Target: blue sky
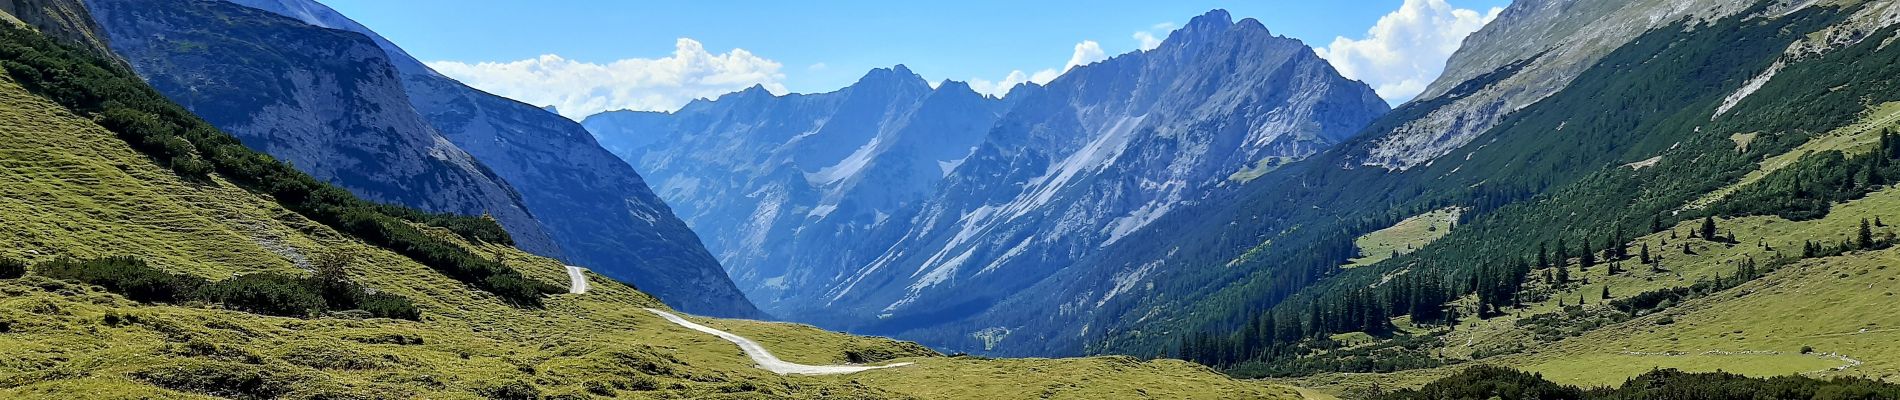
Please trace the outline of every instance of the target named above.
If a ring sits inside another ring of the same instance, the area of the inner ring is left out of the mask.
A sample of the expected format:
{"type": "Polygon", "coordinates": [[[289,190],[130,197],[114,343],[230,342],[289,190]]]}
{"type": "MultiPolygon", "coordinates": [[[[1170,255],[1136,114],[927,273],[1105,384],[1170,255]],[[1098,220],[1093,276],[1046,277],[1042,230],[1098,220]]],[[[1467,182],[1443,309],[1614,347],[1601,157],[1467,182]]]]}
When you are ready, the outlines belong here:
{"type": "MultiPolygon", "coordinates": [[[[533,99],[530,88],[503,88],[512,75],[485,76],[499,68],[476,68],[482,62],[543,61],[511,70],[550,80],[538,86],[559,88],[587,79],[578,75],[612,73],[626,80],[631,72],[693,66],[644,63],[607,67],[620,60],[658,60],[685,49],[677,39],[688,38],[704,49],[715,69],[727,62],[749,65],[730,75],[715,75],[711,86],[764,84],[778,92],[824,92],[848,85],[870,69],[902,63],[929,79],[1002,81],[1015,70],[1030,75],[1043,70],[1060,70],[1081,52],[1077,45],[1092,40],[1105,56],[1134,51],[1142,44],[1135,32],[1148,32],[1164,39],[1170,23],[1179,25],[1214,8],[1228,9],[1236,18],[1257,18],[1278,34],[1298,38],[1315,47],[1326,47],[1337,38],[1363,39],[1381,18],[1400,9],[1408,0],[1313,1],[1273,0],[1238,2],[1200,1],[964,1],[954,2],[864,1],[769,2],[697,1],[483,1],[472,7],[467,0],[320,0],[392,40],[425,62],[459,62],[436,67],[475,86],[536,104],[570,104],[582,108],[676,108],[678,101],[609,100],[597,105],[548,97],[533,99]],[[599,65],[607,68],[547,68],[545,55],[558,56],[562,65],[599,65]]],[[[1445,5],[1484,13],[1509,4],[1509,0],[1409,0],[1422,6],[1445,5]]],[[[634,99],[668,88],[633,84],[618,88],[567,88],[597,95],[612,91],[634,99]]],[[[709,92],[716,88],[691,85],[690,92],[709,92]]]]}

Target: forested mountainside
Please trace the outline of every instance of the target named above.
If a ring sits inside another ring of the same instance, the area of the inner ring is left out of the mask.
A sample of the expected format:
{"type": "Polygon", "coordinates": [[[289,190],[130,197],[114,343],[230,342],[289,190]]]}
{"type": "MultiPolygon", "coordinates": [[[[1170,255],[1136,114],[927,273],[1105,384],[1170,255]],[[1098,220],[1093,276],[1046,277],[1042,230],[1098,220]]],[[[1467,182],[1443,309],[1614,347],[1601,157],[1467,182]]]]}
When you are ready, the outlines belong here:
{"type": "MultiPolygon", "coordinates": [[[[994,350],[971,340],[973,333],[1018,329],[1011,320],[1029,314],[1073,321],[1090,314],[1091,304],[1123,294],[1145,271],[1136,266],[1086,264],[1078,260],[1149,227],[1151,222],[1287,163],[1342,142],[1388,108],[1366,85],[1343,78],[1301,42],[1273,35],[1256,20],[1235,21],[1225,11],[1197,17],[1155,49],[1076,68],[1045,86],[1021,86],[1003,100],[984,99],[955,82],[933,89],[905,69],[875,71],[854,87],[834,94],[773,97],[758,88],[690,106],[669,118],[682,122],[730,110],[786,109],[808,102],[865,100],[853,118],[828,117],[826,112],[716,123],[711,134],[656,114],[617,114],[630,125],[650,124],[647,132],[612,126],[613,113],[588,121],[610,148],[627,148],[637,164],[652,172],[683,164],[692,148],[672,149],[676,139],[709,134],[708,143],[763,142],[772,146],[737,145],[696,157],[727,157],[769,172],[728,179],[716,172],[678,175],[659,185],[661,194],[690,216],[717,204],[726,224],[756,224],[754,217],[791,223],[843,219],[846,229],[818,227],[804,235],[721,237],[748,231],[707,226],[713,242],[745,245],[727,254],[729,263],[740,266],[753,246],[791,249],[794,264],[734,272],[772,309],[790,318],[860,332],[904,335],[937,346],[975,351],[994,350]],[[1025,291],[1058,275],[1100,277],[1056,293],[1025,291]],[[787,142],[819,149],[793,156],[774,146],[787,142]],[[961,124],[927,124],[953,133],[917,129],[929,117],[961,124]],[[865,93],[915,93],[873,102],[865,93]],[[825,186],[840,181],[851,191],[800,189],[825,186]],[[897,77],[884,91],[859,89],[897,77]],[[1066,304],[1076,297],[1092,297],[1091,301],[1066,304]],[[910,103],[924,106],[905,115],[910,103]]],[[[1068,336],[1035,328],[1014,337],[1023,342],[1068,336]]]]}
{"type": "Polygon", "coordinates": [[[936,88],[901,65],[872,71],[850,86],[832,93],[774,96],[759,87],[709,100],[696,101],[673,113],[612,112],[589,117],[584,123],[608,147],[653,178],[657,189],[682,217],[708,238],[708,245],[750,297],[771,313],[797,318],[800,311],[793,308],[810,297],[799,289],[826,285],[847,272],[842,266],[849,260],[865,258],[854,245],[891,216],[924,201],[950,171],[967,157],[1008,103],[980,95],[961,82],[946,82],[936,88]]]}
{"type": "Polygon", "coordinates": [[[386,57],[371,43],[353,35],[330,32],[307,33],[291,20],[255,18],[269,14],[220,2],[87,1],[113,50],[162,92],[254,147],[283,159],[325,181],[337,183],[372,200],[410,205],[430,211],[493,216],[517,237],[522,247],[541,254],[559,255],[557,247],[521,201],[519,193],[480,162],[436,133],[411,109],[386,57]],[[222,29],[188,29],[215,20],[222,29]],[[228,54],[253,54],[240,62],[224,59],[228,54]],[[260,47],[257,43],[271,43],[278,47],[260,47]]]}
{"type": "Polygon", "coordinates": [[[1453,60],[1481,60],[1501,48],[1537,48],[1481,74],[1453,73],[1439,95],[1410,102],[1373,124],[1365,136],[1255,180],[1228,201],[1209,202],[1156,225],[1178,226],[1100,253],[1116,262],[1157,262],[1154,294],[1109,304],[1090,328],[1107,336],[1089,344],[1094,352],[1157,352],[1194,359],[1245,376],[1304,376],[1324,372],[1404,372],[1359,379],[1327,374],[1298,381],[1318,385],[1428,380],[1471,363],[1495,363],[1533,370],[1567,384],[1608,385],[1659,367],[1766,375],[1883,376],[1889,373],[1883,326],[1895,322],[1873,311],[1891,306],[1892,271],[1878,267],[1893,256],[1888,214],[1895,152],[1893,107],[1895,7],[1892,2],[1760,2],[1714,4],[1633,2],[1606,15],[1640,15],[1652,18],[1577,18],[1606,10],[1587,2],[1521,2],[1473,37],[1453,60]],[[1366,164],[1367,156],[1401,136],[1456,138],[1452,129],[1407,129],[1486,93],[1530,93],[1526,105],[1492,108],[1496,121],[1441,155],[1425,154],[1413,165],[1366,164]],[[1441,238],[1369,265],[1357,264],[1360,237],[1436,210],[1458,213],[1441,238]],[[1522,32],[1610,32],[1658,19],[1617,40],[1528,35],[1522,32]],[[1573,74],[1548,69],[1549,59],[1570,60],[1592,50],[1601,53],[1573,74]],[[1579,27],[1548,26],[1558,19],[1588,22],[1579,27]]]}
{"type": "MultiPolygon", "coordinates": [[[[506,196],[520,219],[486,208],[468,207],[445,210],[475,215],[487,212],[512,229],[523,249],[568,261],[638,285],[682,310],[716,316],[754,317],[760,315],[688,229],[627,164],[604,150],[576,123],[531,106],[480,92],[434,73],[390,43],[323,6],[307,1],[262,1],[230,2],[201,0],[129,1],[91,1],[106,32],[127,39],[113,42],[156,87],[225,129],[261,137],[255,145],[311,171],[333,171],[338,182],[403,180],[404,160],[458,159],[510,191],[506,196]],[[335,157],[305,145],[331,143],[335,157]],[[337,57],[333,49],[346,49],[352,57],[337,57]],[[305,67],[303,73],[279,73],[305,67]],[[408,136],[414,141],[388,142],[408,136]]],[[[397,185],[369,186],[408,197],[378,199],[422,206],[449,199],[464,186],[442,181],[443,190],[397,185]]]]}
{"type": "Polygon", "coordinates": [[[1113,357],[1060,360],[996,360],[942,356],[913,344],[829,333],[803,326],[692,317],[698,323],[746,335],[795,362],[818,363],[902,361],[914,364],[845,376],[783,376],[764,371],[731,345],[642,309],[667,307],[636,289],[594,274],[582,275],[586,293],[567,294],[563,263],[510,248],[508,235],[491,219],[426,213],[368,202],[247,146],[154,91],[120,63],[97,56],[110,50],[68,48],[35,31],[8,24],[0,34],[0,195],[0,315],[0,398],[450,398],[735,397],[762,398],[1109,398],[1147,395],[1174,398],[1298,398],[1290,389],[1232,380],[1190,363],[1113,357]]]}

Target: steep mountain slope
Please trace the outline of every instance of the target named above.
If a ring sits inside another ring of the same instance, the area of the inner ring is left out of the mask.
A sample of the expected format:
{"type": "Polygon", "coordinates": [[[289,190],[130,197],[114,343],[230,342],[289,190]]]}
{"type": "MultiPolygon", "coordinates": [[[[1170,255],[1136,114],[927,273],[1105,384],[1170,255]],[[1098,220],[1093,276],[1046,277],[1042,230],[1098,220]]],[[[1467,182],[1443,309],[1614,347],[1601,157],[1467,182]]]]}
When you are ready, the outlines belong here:
{"type": "MultiPolygon", "coordinates": [[[[374,235],[345,232],[306,217],[308,211],[285,208],[295,201],[250,191],[288,182],[249,182],[214,171],[193,177],[164,164],[166,149],[135,150],[137,135],[109,129],[21,86],[48,88],[53,93],[94,93],[118,101],[143,103],[138,96],[161,99],[129,71],[113,71],[108,61],[55,51],[37,34],[0,27],[0,61],[9,72],[0,81],[0,200],[0,258],[40,262],[23,275],[0,271],[1,398],[518,398],[567,397],[930,398],[991,397],[1109,398],[1148,395],[1175,398],[1294,398],[1288,390],[1227,379],[1201,367],[1175,361],[1141,362],[1126,358],[1062,360],[989,360],[943,357],[910,344],[827,333],[807,327],[747,321],[697,319],[701,323],[746,335],[796,361],[822,363],[903,358],[917,365],[842,377],[777,376],[757,369],[731,344],[668,323],[638,307],[665,307],[634,288],[591,275],[589,294],[550,296],[541,307],[516,306],[375,243],[374,235]],[[124,286],[81,283],[49,275],[47,260],[132,255],[167,273],[211,279],[272,274],[308,275],[300,259],[307,254],[347,254],[344,278],[380,293],[410,299],[422,314],[413,320],[363,317],[358,311],[268,317],[229,306],[134,300],[124,286]],[[20,68],[27,59],[43,68],[20,68]]],[[[417,225],[463,252],[494,258],[535,282],[565,282],[562,263],[502,246],[461,241],[456,234],[417,225]]],[[[229,140],[229,148],[193,141],[191,148],[218,149],[217,159],[270,162],[229,140]]],[[[188,117],[159,122],[198,132],[212,127],[188,117]]]]}
{"type": "Polygon", "coordinates": [[[1748,9],[1752,2],[1723,0],[1648,0],[1613,2],[1562,0],[1516,1],[1491,24],[1467,37],[1461,49],[1448,60],[1445,72],[1417,99],[1431,99],[1447,94],[1460,84],[1523,61],[1528,61],[1487,87],[1479,88],[1428,108],[1416,110],[1423,114],[1402,124],[1371,133],[1380,137],[1377,143],[1363,149],[1358,161],[1365,165],[1401,170],[1431,162],[1474,140],[1508,116],[1559,91],[1603,57],[1647,31],[1683,20],[1714,21],[1748,9]]]}
{"type": "MultiPolygon", "coordinates": [[[[678,308],[708,315],[749,317],[759,315],[699,243],[695,234],[681,223],[630,167],[598,146],[578,124],[534,107],[475,90],[431,71],[391,43],[318,3],[288,1],[242,1],[232,5],[206,1],[130,2],[97,1],[95,5],[123,8],[134,17],[165,10],[180,20],[167,24],[138,23],[128,20],[101,20],[124,33],[173,38],[191,35],[243,34],[243,29],[222,30],[201,29],[215,19],[274,26],[268,35],[306,40],[331,38],[366,56],[367,63],[348,63],[376,77],[372,83],[324,89],[342,101],[379,101],[378,108],[398,116],[373,118],[373,127],[405,135],[431,134],[439,146],[472,155],[484,171],[520,191],[516,200],[542,230],[522,247],[640,285],[678,308]],[[252,5],[269,12],[301,19],[305,24],[238,5],[252,5]]],[[[150,42],[151,64],[175,65],[180,71],[148,68],[146,76],[193,76],[244,60],[310,57],[310,53],[295,41],[268,48],[249,46],[202,54],[171,52],[174,43],[150,42]]],[[[329,121],[278,114],[247,114],[260,123],[325,126],[329,121]]],[[[200,88],[160,85],[160,89],[181,97],[208,96],[200,88]]],[[[200,112],[244,112],[243,101],[232,104],[199,106],[200,112]]],[[[268,103],[301,95],[266,91],[246,98],[268,103]]],[[[318,81],[353,76],[330,69],[310,73],[318,81]]],[[[390,151],[402,152],[413,143],[380,145],[390,151]]],[[[292,131],[287,138],[296,140],[314,132],[292,131]]],[[[282,67],[265,65],[259,71],[282,67]]]]}
{"type": "Polygon", "coordinates": [[[371,200],[410,205],[430,211],[493,216],[512,232],[522,247],[540,254],[559,255],[559,250],[513,189],[481,163],[432,130],[411,107],[383,53],[365,39],[344,34],[305,34],[291,21],[261,18],[265,13],[210,1],[149,2],[108,0],[87,2],[117,53],[165,93],[213,123],[236,134],[248,144],[294,164],[318,178],[341,185],[371,200]],[[225,59],[230,54],[251,54],[237,63],[225,59]],[[260,47],[256,43],[273,43],[277,48],[260,47]],[[221,27],[217,29],[191,29],[195,26],[221,27]]]}
{"type": "MultiPolygon", "coordinates": [[[[1181,246],[1113,248],[1107,255],[1138,261],[1162,260],[1153,282],[1182,290],[1182,299],[1135,299],[1133,304],[1110,304],[1119,321],[1096,321],[1112,331],[1097,350],[1136,351],[1180,346],[1185,356],[1245,375],[1298,375],[1324,371],[1380,372],[1483,360],[1531,368],[1568,382],[1615,383],[1652,366],[1784,374],[1854,364],[1839,375],[1887,375],[1885,362],[1860,364],[1786,349],[1795,339],[1852,349],[1860,338],[1829,336],[1856,324],[1889,322],[1856,310],[1883,308],[1873,264],[1886,257],[1889,230],[1877,223],[1855,235],[1856,219],[1880,220],[1899,153],[1879,131],[1892,128],[1897,49],[1890,46],[1900,17],[1893,2],[1798,2],[1758,1],[1718,18],[1680,17],[1623,41],[1542,100],[1499,118],[1494,126],[1440,158],[1402,170],[1363,167],[1358,158],[1406,125],[1480,91],[1507,92],[1525,88],[1511,80],[1541,61],[1524,59],[1454,85],[1445,95],[1408,104],[1374,125],[1368,136],[1259,179],[1230,201],[1182,214],[1204,231],[1162,232],[1181,246]],[[1341,270],[1356,253],[1353,238],[1446,206],[1467,209],[1454,230],[1416,251],[1367,266],[1341,270]],[[1805,308],[1837,300],[1842,323],[1701,313],[1702,307],[1731,299],[1758,308],[1772,303],[1805,308]],[[1833,273],[1835,279],[1874,276],[1851,286],[1793,288],[1823,281],[1791,282],[1782,268],[1833,273]],[[1560,342],[1577,334],[1589,342],[1560,342]]],[[[1593,24],[1617,25],[1628,21],[1608,18],[1593,24]]]]}
{"type": "Polygon", "coordinates": [[[610,112],[588,118],[584,123],[610,148],[654,177],[658,189],[696,229],[707,234],[709,248],[719,255],[734,278],[766,309],[791,315],[787,302],[805,301],[804,288],[826,285],[844,273],[844,261],[863,257],[853,245],[902,208],[916,205],[933,192],[946,172],[964,160],[1007,103],[979,95],[961,82],[946,82],[936,89],[902,65],[873,71],[848,88],[824,94],[774,96],[757,87],[710,101],[695,101],[676,113],[610,112]]]}
{"type": "Polygon", "coordinates": [[[1044,87],[1017,91],[1014,105],[967,161],[952,172],[931,200],[880,227],[880,234],[896,238],[895,244],[867,243],[872,258],[805,302],[832,322],[868,332],[900,332],[939,345],[975,350],[995,350],[998,338],[1047,346],[1056,333],[1012,323],[1027,318],[1073,321],[1088,318],[1096,306],[1129,292],[1150,269],[1138,264],[1081,262],[1101,249],[1116,245],[1176,210],[1201,202],[1248,178],[1243,173],[1305,156],[1345,140],[1387,108],[1364,84],[1343,78],[1299,41],[1273,35],[1256,20],[1233,21],[1225,11],[1216,11],[1194,19],[1155,50],[1125,55],[1072,70],[1044,87]],[[1070,280],[1059,286],[1042,285],[1057,276],[1070,280]],[[1024,290],[1041,285],[1057,291],[1024,290]]]}
{"type": "Polygon", "coordinates": [[[101,29],[96,25],[82,0],[9,0],[0,3],[0,14],[4,14],[11,21],[38,31],[46,35],[113,59],[106,38],[101,29]]]}

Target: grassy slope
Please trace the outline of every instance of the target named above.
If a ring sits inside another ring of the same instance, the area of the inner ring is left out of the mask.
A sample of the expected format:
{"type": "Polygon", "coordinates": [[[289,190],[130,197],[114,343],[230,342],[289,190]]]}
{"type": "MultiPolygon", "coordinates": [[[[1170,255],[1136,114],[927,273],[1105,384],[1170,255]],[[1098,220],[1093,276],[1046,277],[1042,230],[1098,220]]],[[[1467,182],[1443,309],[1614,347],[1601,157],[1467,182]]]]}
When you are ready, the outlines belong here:
{"type": "Polygon", "coordinates": [[[1396,253],[1402,255],[1416,250],[1448,234],[1464,210],[1454,208],[1446,208],[1407,218],[1390,227],[1363,235],[1355,240],[1355,244],[1360,250],[1361,257],[1352,259],[1350,263],[1342,267],[1351,268],[1375,264],[1390,258],[1396,253]]]}
{"type": "MultiPolygon", "coordinates": [[[[1654,368],[1673,368],[1689,371],[1724,371],[1756,376],[1803,374],[1814,376],[1854,375],[1892,380],[1900,375],[1900,349],[1889,344],[1900,339],[1900,316],[1886,311],[1900,305],[1900,297],[1889,294],[1900,290],[1900,251],[1853,252],[1841,256],[1801,261],[1736,288],[1685,303],[1660,313],[1615,324],[1553,343],[1542,343],[1514,324],[1521,318],[1559,310],[1558,303],[1577,304],[1579,298],[1599,308],[1604,285],[1617,297],[1661,289],[1691,285],[1700,280],[1733,275],[1738,261],[1751,258],[1764,262],[1782,252],[1798,257],[1805,240],[1832,244],[1853,238],[1862,218],[1895,221],[1900,217],[1900,188],[1890,188],[1835,207],[1824,219],[1797,222],[1766,215],[1718,221],[1721,232],[1734,232],[1740,244],[1728,245],[1688,237],[1699,221],[1687,221],[1666,231],[1632,240],[1632,253],[1644,243],[1664,259],[1665,272],[1654,272],[1633,261],[1625,262],[1629,272],[1611,278],[1603,265],[1581,273],[1570,259],[1571,278],[1590,282],[1554,291],[1550,300],[1528,304],[1526,309],[1485,321],[1467,321],[1447,335],[1444,355],[1465,360],[1480,354],[1512,353],[1481,361],[1538,372],[1555,382],[1580,385],[1613,385],[1654,368]],[[1696,254],[1684,254],[1680,247],[1687,242],[1696,254]],[[1801,346],[1812,346],[1815,354],[1800,354],[1801,346]],[[1666,315],[1673,323],[1659,323],[1666,315]]],[[[1785,154],[1763,159],[1760,171],[1750,173],[1742,182],[1692,202],[1690,208],[1712,203],[1741,186],[1812,153],[1833,149],[1856,155],[1872,147],[1881,129],[1900,121],[1900,106],[1886,104],[1869,111],[1862,121],[1815,138],[1785,154]]],[[[1332,393],[1356,392],[1372,387],[1416,387],[1450,374],[1456,367],[1385,374],[1330,374],[1272,382],[1319,388],[1332,393]]],[[[1895,235],[1900,229],[1892,225],[1873,228],[1876,235],[1895,235]]],[[[1530,290],[1549,290],[1548,286],[1534,281],[1530,290]]]]}
{"type": "MultiPolygon", "coordinates": [[[[905,398],[1022,397],[1051,393],[1070,398],[1148,395],[1173,398],[1290,398],[1287,390],[1229,380],[1203,368],[1176,362],[1138,362],[1115,358],[1067,360],[983,360],[937,357],[908,344],[780,324],[715,320],[708,323],[754,337],[790,360],[814,363],[841,361],[845,349],[915,356],[916,366],[835,377],[783,377],[760,371],[731,343],[672,325],[639,308],[664,306],[634,289],[594,275],[591,294],[556,296],[545,309],[515,309],[396,254],[359,243],[219,179],[207,184],[186,182],[155,166],[106,131],[28,93],[10,81],[0,80],[0,244],[0,255],[39,261],[56,256],[138,255],[165,269],[215,278],[258,271],[298,272],[294,259],[338,248],[361,255],[351,273],[366,286],[414,298],[426,313],[422,321],[275,318],[192,305],[140,305],[99,290],[36,277],[0,281],[0,320],[9,323],[0,343],[0,398],[199,398],[240,387],[247,393],[287,396],[478,398],[478,391],[513,382],[529,384],[546,394],[587,395],[587,389],[633,397],[905,398]],[[136,322],[106,323],[107,315],[136,317],[136,322]]],[[[503,247],[483,246],[477,253],[498,256],[536,280],[566,282],[560,263],[503,247]]]]}

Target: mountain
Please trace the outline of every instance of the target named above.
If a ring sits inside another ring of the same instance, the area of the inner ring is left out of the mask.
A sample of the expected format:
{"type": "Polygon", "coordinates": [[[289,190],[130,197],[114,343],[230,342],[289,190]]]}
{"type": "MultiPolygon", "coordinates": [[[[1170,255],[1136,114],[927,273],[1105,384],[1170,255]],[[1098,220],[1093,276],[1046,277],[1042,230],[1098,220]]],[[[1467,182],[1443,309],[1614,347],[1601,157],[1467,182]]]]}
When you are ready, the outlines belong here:
{"type": "MultiPolygon", "coordinates": [[[[366,119],[358,125],[343,125],[344,131],[433,137],[434,152],[463,154],[499,183],[517,192],[510,197],[538,229],[522,246],[636,284],[683,310],[707,315],[753,317],[761,315],[731,282],[694,233],[654,194],[632,168],[600,147],[579,124],[535,107],[481,92],[433,72],[390,42],[324,6],[310,1],[182,1],[177,4],[100,0],[93,6],[107,10],[99,19],[115,34],[169,39],[114,43],[139,56],[145,76],[188,81],[197,77],[232,75],[211,73],[252,59],[283,60],[302,66],[338,63],[374,80],[331,86],[327,80],[350,76],[328,71],[311,71],[312,90],[342,102],[375,100],[374,110],[392,114],[369,119],[367,113],[342,114],[333,119],[315,119],[293,115],[248,112],[255,106],[305,98],[300,92],[277,93],[267,89],[298,81],[299,73],[249,79],[250,97],[232,97],[231,103],[193,106],[201,113],[243,115],[249,125],[231,125],[232,130],[286,126],[305,130],[268,130],[286,142],[306,141],[355,118],[366,119]],[[177,50],[192,47],[171,39],[191,34],[211,36],[250,33],[258,37],[325,38],[362,56],[364,60],[314,59],[325,54],[292,41],[197,39],[237,46],[203,54],[177,50]],[[271,26],[273,31],[207,30],[217,19],[271,26]],[[151,23],[161,16],[178,19],[167,23],[151,23]],[[280,43],[269,48],[249,43],[280,43]]],[[[380,163],[394,152],[427,150],[410,142],[375,145],[384,152],[350,153],[380,163]]],[[[329,159],[297,147],[275,148],[300,165],[324,165],[329,159]]],[[[207,97],[202,87],[160,84],[160,90],[184,98],[207,97]]],[[[416,198],[393,199],[405,204],[426,204],[454,191],[405,191],[416,198]]],[[[287,70],[286,65],[258,65],[260,72],[287,70]]]]}
{"type": "Polygon", "coordinates": [[[901,65],[872,71],[851,86],[832,93],[775,96],[758,87],[706,101],[696,101],[673,113],[613,112],[592,116],[583,122],[608,147],[654,177],[658,191],[699,231],[708,236],[708,247],[719,255],[736,281],[767,310],[789,316],[788,300],[804,295],[793,290],[826,284],[845,272],[840,264],[853,256],[851,244],[904,207],[920,204],[949,170],[966,158],[1007,103],[980,95],[962,83],[948,82],[936,88],[901,65]]]}
{"type": "Polygon", "coordinates": [[[510,230],[520,246],[538,254],[561,255],[560,250],[521,200],[519,192],[481,163],[431,128],[412,107],[386,56],[374,44],[353,35],[322,32],[311,34],[302,25],[253,10],[214,2],[137,2],[109,0],[87,2],[115,51],[156,87],[213,124],[228,130],[250,145],[371,200],[415,206],[428,211],[493,216],[510,230]],[[224,58],[236,54],[248,54],[242,61],[224,58]],[[211,30],[191,28],[215,25],[226,29],[211,30]],[[273,43],[277,47],[260,47],[255,43],[273,43]]]}
{"type": "Polygon", "coordinates": [[[0,194],[0,339],[8,351],[0,352],[0,399],[226,398],[587,398],[591,397],[948,399],[953,398],[1123,398],[1149,395],[1173,398],[1299,398],[1291,389],[1233,380],[1187,362],[1116,357],[1058,360],[999,360],[942,356],[914,344],[831,333],[797,325],[690,317],[696,323],[750,337],[789,361],[820,364],[905,362],[914,364],[844,377],[780,375],[766,371],[729,343],[642,309],[666,310],[666,306],[640,290],[593,274],[580,275],[591,289],[567,295],[564,263],[464,234],[474,225],[498,232],[495,222],[475,217],[428,216],[414,210],[374,205],[247,147],[147,86],[137,75],[90,50],[56,45],[52,38],[0,20],[0,194]],[[481,265],[482,273],[564,290],[532,294],[536,304],[516,303],[471,281],[452,265],[481,265]]]}
{"type": "MultiPolygon", "coordinates": [[[[1246,377],[1308,377],[1284,382],[1337,384],[1349,396],[1396,384],[1414,386],[1477,363],[1526,369],[1562,383],[1592,386],[1620,383],[1655,369],[1738,371],[1748,376],[1879,377],[1894,373],[1883,332],[1865,327],[1892,325],[1888,317],[1862,312],[1893,306],[1877,282],[1893,276],[1876,266],[1894,258],[1891,226],[1879,222],[1896,195],[1895,78],[1897,5],[1892,2],[1518,2],[1468,41],[1434,91],[1385,115],[1352,140],[1249,182],[1221,201],[1208,201],[1155,224],[1178,227],[1141,233],[1099,253],[1111,262],[1156,265],[1140,283],[1168,296],[1124,296],[1103,305],[1084,339],[1092,352],[1174,354],[1246,377]],[[1381,262],[1365,251],[1419,217],[1458,215],[1381,262]],[[1425,145],[1386,154],[1394,142],[1425,145]]],[[[1068,321],[1032,322],[1074,328],[1068,321]]]]}
{"type": "Polygon", "coordinates": [[[1007,352],[1012,345],[1054,348],[1075,336],[1014,323],[1028,317],[1073,322],[1093,317],[1095,307],[1121,296],[1162,296],[1135,286],[1152,268],[1144,265],[1085,261],[1179,210],[1211,199],[1258,174],[1347,140],[1388,108],[1365,84],[1345,79],[1298,40],[1275,36],[1254,19],[1235,21],[1219,10],[1196,18],[1168,37],[1158,48],[1076,68],[1040,89],[1010,96],[1023,96],[967,161],[948,177],[942,189],[907,218],[908,224],[886,227],[903,234],[889,250],[824,291],[816,303],[834,313],[856,316],[877,315],[877,320],[858,319],[851,324],[867,332],[908,332],[902,335],[961,349],[1007,352]]]}
{"type": "Polygon", "coordinates": [[[1445,73],[1416,98],[1429,99],[1444,96],[1458,85],[1523,61],[1512,73],[1492,84],[1447,100],[1445,104],[1417,111],[1425,114],[1380,132],[1376,144],[1366,148],[1358,160],[1361,164],[1397,170],[1409,169],[1441,157],[1469,143],[1513,113],[1556,93],[1603,57],[1646,32],[1687,18],[1702,21],[1716,20],[1749,9],[1751,2],[1721,0],[1592,2],[1568,0],[1538,0],[1512,3],[1493,23],[1466,38],[1463,46],[1448,60],[1445,73]]]}
{"type": "Polygon", "coordinates": [[[363,34],[373,39],[394,61],[413,105],[443,135],[495,169],[496,173],[519,187],[528,206],[547,227],[572,263],[584,265],[616,278],[635,283],[681,309],[701,314],[738,317],[760,317],[758,310],[737,289],[698,238],[647,185],[641,174],[601,147],[581,125],[550,111],[483,92],[441,75],[378,34],[323,5],[309,0],[230,0],[237,3],[295,18],[313,25],[363,34]]]}
{"type": "MultiPolygon", "coordinates": [[[[692,104],[674,114],[619,112],[589,118],[585,123],[606,145],[660,179],[658,190],[704,233],[738,280],[765,307],[785,317],[859,332],[895,334],[958,350],[1000,350],[976,335],[1027,314],[1071,321],[1088,316],[1088,305],[1131,292],[1124,283],[1148,272],[1135,265],[1084,264],[1078,261],[1184,206],[1204,201],[1282,165],[1347,140],[1388,107],[1366,85],[1343,78],[1301,42],[1274,35],[1254,19],[1235,22],[1225,11],[1216,11],[1195,19],[1157,48],[1075,68],[1046,86],[1020,86],[1005,99],[987,99],[952,81],[934,90],[904,67],[875,71],[849,88],[828,94],[773,96],[758,88],[692,104]],[[1056,276],[1095,277],[1058,293],[1023,291],[1056,276]]],[[[1051,332],[1026,332],[1012,338],[1029,346],[1055,335],[1051,332]]]]}

